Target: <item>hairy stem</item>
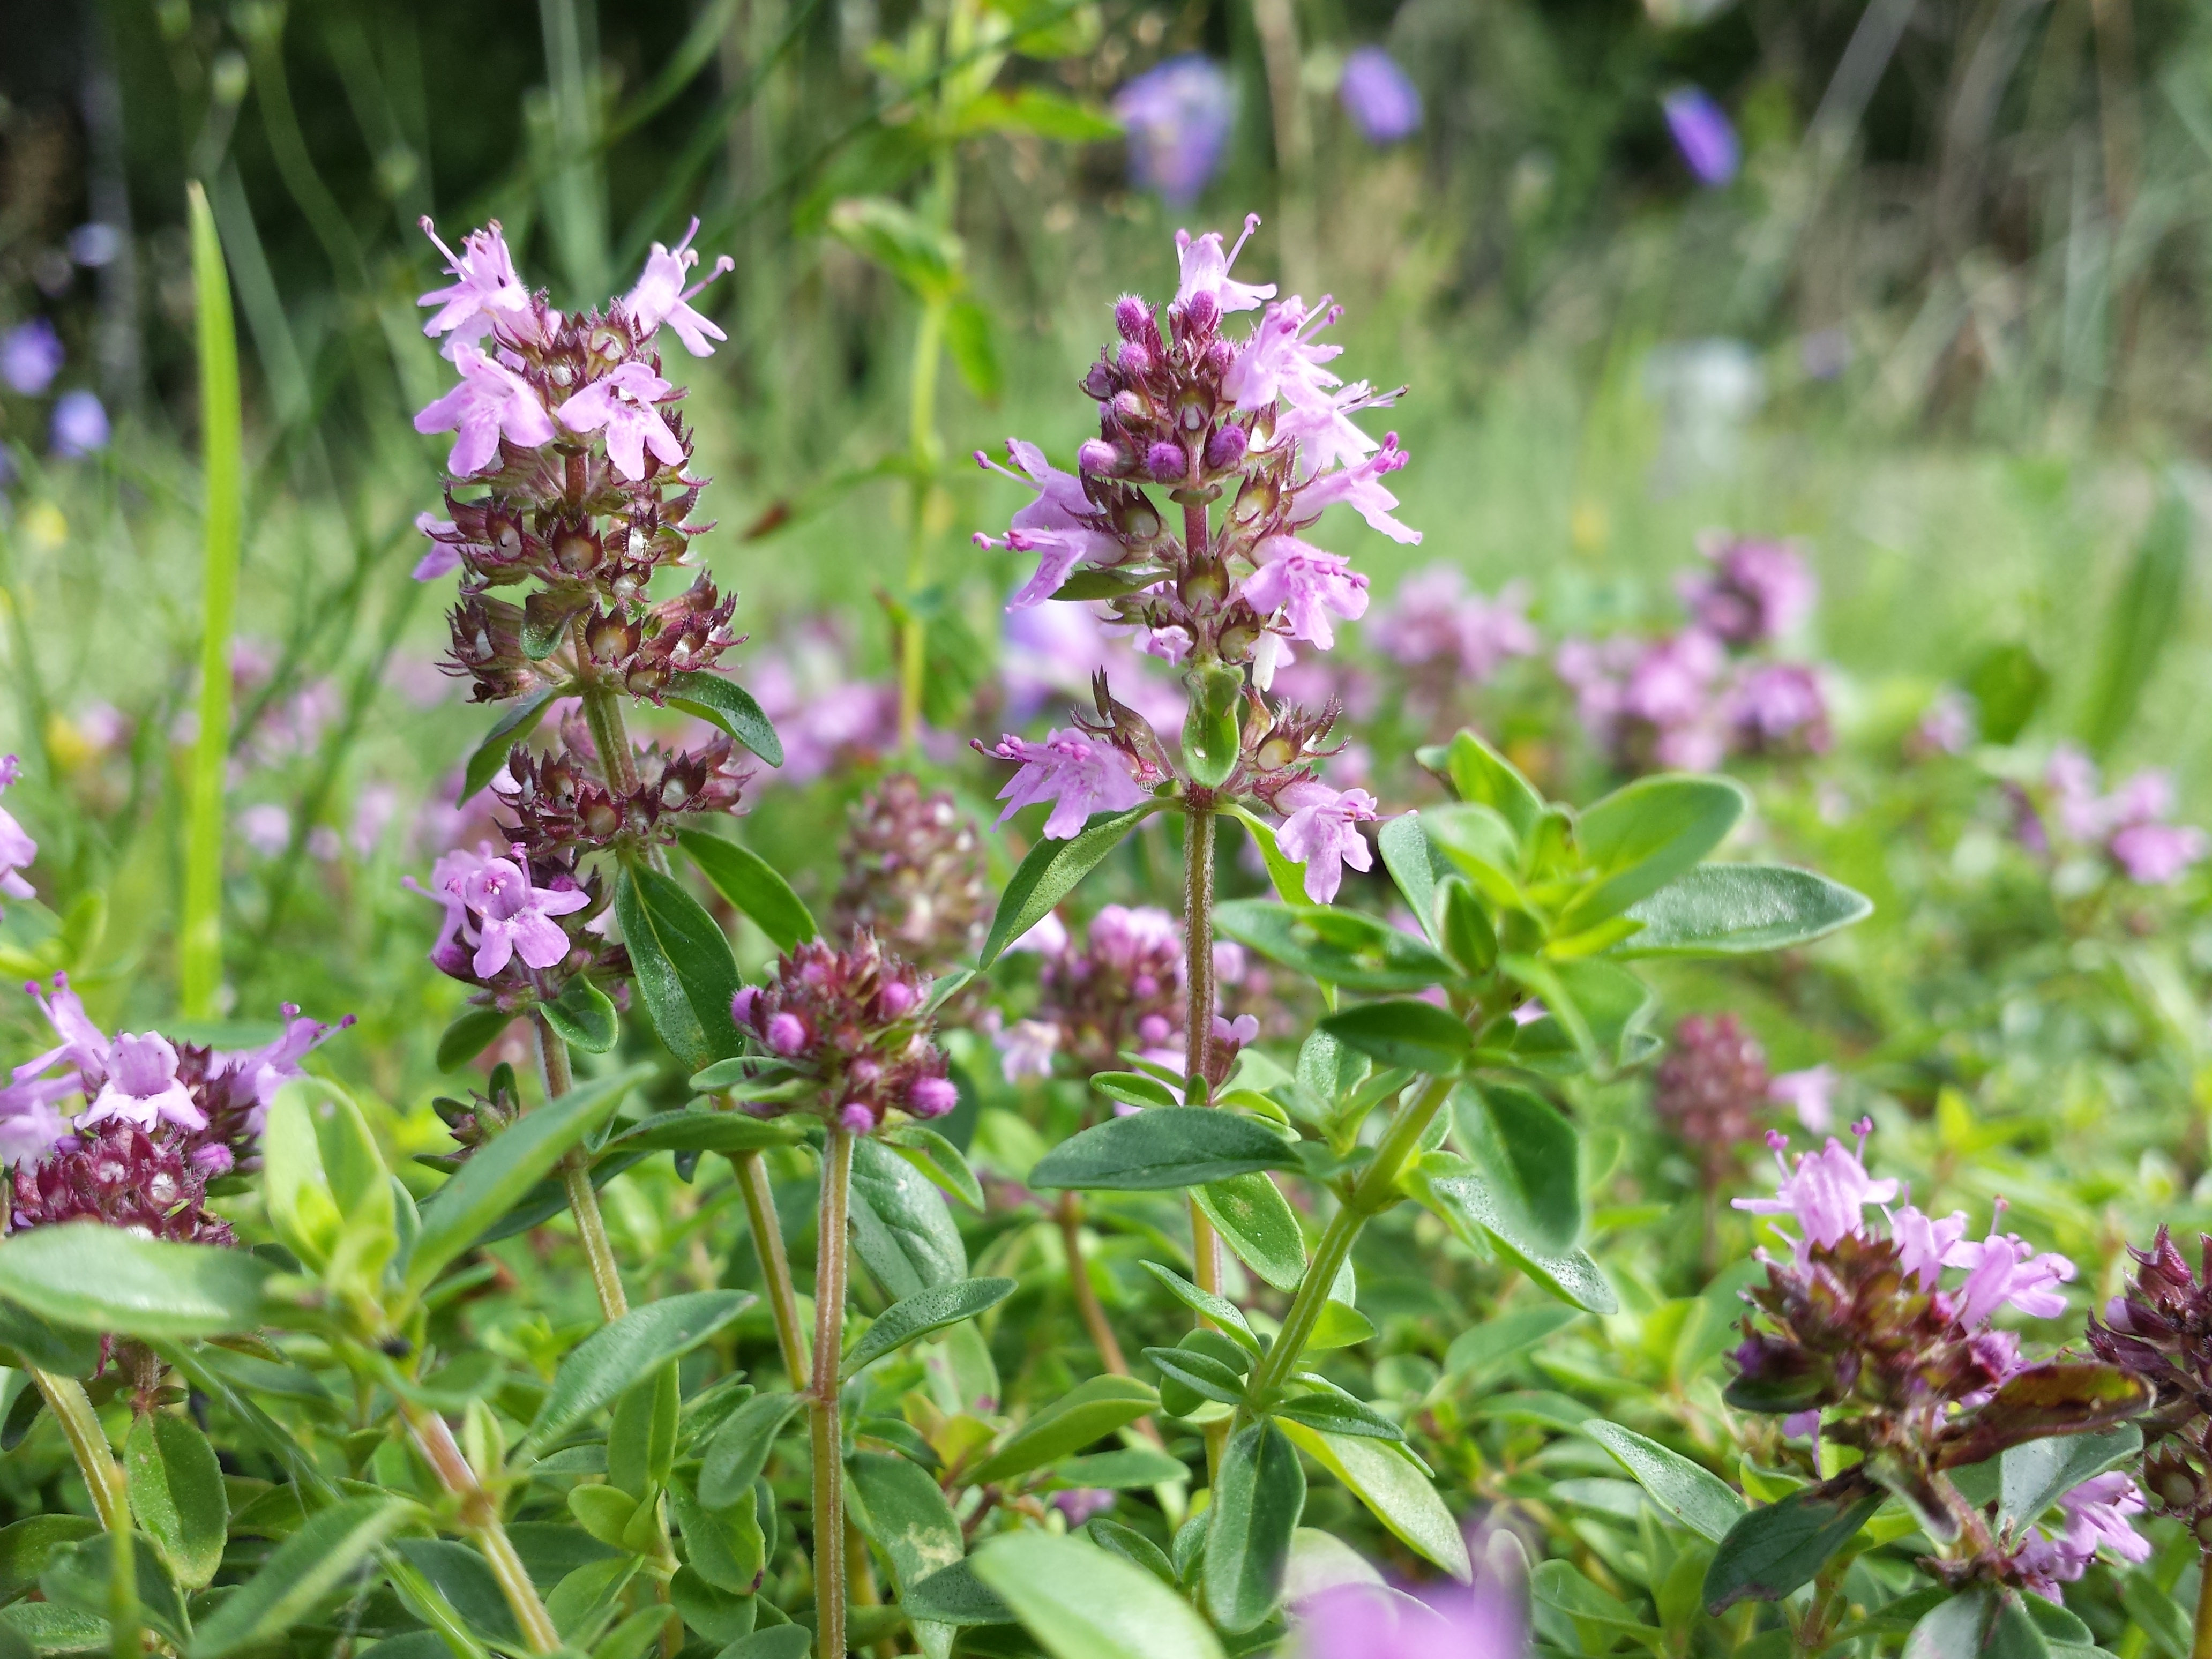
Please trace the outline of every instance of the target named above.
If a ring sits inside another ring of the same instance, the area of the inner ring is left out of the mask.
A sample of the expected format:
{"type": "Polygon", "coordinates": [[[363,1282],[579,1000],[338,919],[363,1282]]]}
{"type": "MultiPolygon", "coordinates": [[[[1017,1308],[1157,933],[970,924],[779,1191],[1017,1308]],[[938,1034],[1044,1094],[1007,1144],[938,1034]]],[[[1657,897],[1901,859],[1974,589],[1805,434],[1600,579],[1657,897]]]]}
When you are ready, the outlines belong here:
{"type": "MultiPolygon", "coordinates": [[[[564,1155],[561,1166],[565,1192],[577,1225],[604,1319],[611,1322],[627,1315],[629,1306],[590,1175],[591,1158],[580,1147],[564,1155]]],[[[566,1044],[553,1030],[541,1011],[532,1016],[542,1076],[549,1102],[568,1093],[574,1085],[566,1044]]]]}
{"type": "Polygon", "coordinates": [[[2200,1555],[2202,1575],[2194,1620],[2191,1659],[2212,1659],[2212,1549],[2205,1549],[2200,1555]]]}
{"type": "Polygon", "coordinates": [[[124,1478],[83,1386],[75,1379],[34,1368],[29,1372],[48,1409],[63,1431],[103,1527],[111,1533],[128,1534],[131,1528],[124,1478]]]}
{"type": "Polygon", "coordinates": [[[844,1659],[847,1591],[838,1373],[848,1270],[848,1215],[853,1146],[852,1133],[834,1122],[828,1127],[823,1156],[815,1291],[816,1317],[811,1396],[813,1504],[812,1528],[818,1659],[844,1659]]]}
{"type": "Polygon", "coordinates": [[[1089,1276],[1081,1237],[1082,1211],[1079,1201],[1073,1192],[1063,1193],[1054,1212],[1063,1242],[1072,1290],[1082,1321],[1106,1371],[1117,1376],[1128,1376],[1126,1359],[1089,1276]]]}
{"type": "Polygon", "coordinates": [[[1453,1079],[1435,1077],[1390,1123],[1368,1168],[1328,1223],[1273,1346],[1254,1368],[1247,1397],[1261,1404],[1287,1381],[1322,1313],[1332,1286],[1367,1221],[1395,1200],[1396,1181],[1417,1149],[1427,1127],[1449,1096],[1453,1079]]]}
{"type": "Polygon", "coordinates": [[[781,1354],[793,1388],[799,1388],[808,1377],[807,1343],[763,1155],[757,1151],[732,1154],[732,1161],[738,1180],[774,1318],[781,1354]]]}
{"type": "Polygon", "coordinates": [[[1212,943],[1215,862],[1216,816],[1211,809],[1191,808],[1187,812],[1185,859],[1186,987],[1186,1104],[1209,1104],[1211,1085],[1208,1076],[1216,994],[1212,943]]]}
{"type": "Polygon", "coordinates": [[[497,1506],[482,1487],[443,1417],[428,1408],[403,1401],[399,1407],[413,1440],[447,1492],[458,1500],[459,1524],[477,1540],[528,1648],[534,1653],[550,1653],[561,1645],[561,1637],[503,1526],[497,1506]]]}
{"type": "Polygon", "coordinates": [[[107,1612],[112,1659],[144,1659],[145,1650],[140,1601],[137,1591],[134,1534],[127,1528],[110,1532],[111,1553],[107,1612]]]}

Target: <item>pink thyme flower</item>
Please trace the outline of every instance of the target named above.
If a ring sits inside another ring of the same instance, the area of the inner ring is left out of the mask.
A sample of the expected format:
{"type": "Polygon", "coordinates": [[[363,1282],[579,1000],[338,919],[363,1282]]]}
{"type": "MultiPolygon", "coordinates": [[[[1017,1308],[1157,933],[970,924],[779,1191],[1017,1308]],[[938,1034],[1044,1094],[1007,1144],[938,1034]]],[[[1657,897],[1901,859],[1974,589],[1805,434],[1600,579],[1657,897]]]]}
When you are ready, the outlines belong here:
{"type": "Polygon", "coordinates": [[[672,251],[659,242],[654,242],[638,283],[620,303],[648,341],[664,323],[674,330],[688,351],[696,358],[711,356],[714,348],[708,341],[726,341],[726,332],[691,307],[688,301],[721,275],[735,268],[735,260],[726,254],[717,258],[708,276],[687,289],[684,280],[701,256],[689,246],[701,222],[695,216],[684,238],[672,251]]]}
{"type": "Polygon", "coordinates": [[[1381,450],[1362,463],[1321,477],[1303,489],[1297,498],[1301,514],[1314,514],[1339,501],[1352,507],[1370,526],[1403,544],[1419,544],[1423,533],[1407,526],[1390,515],[1400,502],[1380,480],[1407,465],[1407,454],[1399,446],[1396,433],[1387,433],[1381,450]]]}
{"type": "Polygon", "coordinates": [[[1899,1184],[1894,1178],[1874,1180],[1866,1172],[1860,1156],[1830,1136],[1824,1151],[1800,1155],[1794,1172],[1783,1162],[1782,1151],[1787,1140],[1777,1133],[1768,1137],[1784,1177],[1774,1199],[1735,1199],[1732,1206],[1756,1214],[1791,1214],[1802,1226],[1810,1243],[1831,1249],[1845,1236],[1863,1236],[1863,1208],[1869,1204],[1887,1204],[1896,1198],[1899,1184]]]}
{"type": "Polygon", "coordinates": [[[1012,1083],[1025,1076],[1049,1079],[1061,1036],[1060,1028],[1054,1023],[1036,1019],[1023,1019],[994,1035],[993,1042],[1001,1054],[1001,1069],[1006,1082],[1012,1083]]]}
{"type": "Polygon", "coordinates": [[[309,1052],[355,1023],[355,1016],[348,1014],[332,1024],[303,1016],[297,1004],[283,1004],[283,1032],[270,1043],[251,1050],[220,1052],[214,1055],[210,1075],[232,1077],[257,1103],[249,1114],[248,1127],[257,1134],[261,1131],[268,1109],[283,1084],[305,1074],[301,1062],[309,1052]]]}
{"type": "Polygon", "coordinates": [[[1372,868],[1372,853],[1355,825],[1376,819],[1376,799],[1363,789],[1338,792],[1313,779],[1291,784],[1277,794],[1275,805],[1287,816],[1277,833],[1278,845],[1285,858],[1304,867],[1304,890],[1313,902],[1331,903],[1340,889],[1344,864],[1363,872],[1372,868]]]}
{"type": "Polygon", "coordinates": [[[1530,593],[1524,582],[1508,582],[1493,599],[1468,591],[1464,574],[1456,566],[1438,563],[1401,581],[1388,608],[1376,614],[1364,635],[1382,653],[1406,668],[1439,665],[1455,669],[1459,678],[1479,684],[1490,680],[1508,658],[1534,656],[1541,641],[1526,614],[1530,593]]]}
{"type": "Polygon", "coordinates": [[[207,1120],[177,1074],[178,1055],[173,1045],[158,1033],[118,1034],[108,1051],[106,1081],[79,1121],[84,1127],[119,1120],[142,1130],[152,1130],[160,1121],[192,1130],[207,1127],[207,1120]]]}
{"type": "Polygon", "coordinates": [[[2158,823],[2142,823],[2125,826],[2112,833],[2106,849],[2130,880],[2144,885],[2171,885],[2212,850],[2212,841],[2197,827],[2158,823]]]}
{"type": "Polygon", "coordinates": [[[1379,1584],[1351,1582],[1332,1584],[1296,1604],[1295,1653],[1297,1659],[1512,1659],[1527,1649],[1516,1593],[1487,1574],[1469,1587],[1422,1585],[1420,1597],[1389,1592],[1379,1584]]]}
{"type": "Polygon", "coordinates": [[[1275,284],[1246,284],[1230,279],[1227,274],[1248,240],[1261,222],[1258,214],[1248,214],[1237,242],[1224,252],[1220,232],[1207,232],[1194,240],[1186,230],[1177,230],[1176,240],[1181,274],[1176,303],[1186,304],[1194,296],[1203,293],[1212,299],[1221,314],[1255,309],[1276,294],[1275,284]]]}
{"type": "Polygon", "coordinates": [[[1006,537],[996,539],[978,532],[975,544],[1039,554],[1041,562],[1034,576],[1009,600],[1008,610],[1036,605],[1051,597],[1077,563],[1085,560],[1110,560],[1121,552],[1120,544],[1111,536],[1085,522],[1097,514],[1077,476],[1052,468],[1039,446],[1010,436],[1006,447],[1019,472],[992,461],[980,450],[974,456],[979,465],[1037,489],[1036,499],[1013,515],[1006,537]]]}
{"type": "Polygon", "coordinates": [[[1698,550],[1712,568],[1687,573],[1677,580],[1678,591],[1700,627],[1734,647],[1765,643],[1790,632],[1809,614],[1818,598],[1819,584],[1792,543],[1712,533],[1699,537],[1698,550]]]}
{"type": "Polygon", "coordinates": [[[644,450],[649,447],[656,459],[666,466],[679,466],[685,459],[682,446],[654,406],[673,390],[644,362],[628,361],[568,398],[556,412],[561,423],[576,433],[605,429],[608,453],[623,477],[635,482],[645,477],[644,450]]]}
{"type": "MultiPolygon", "coordinates": [[[[35,898],[35,890],[20,871],[34,860],[38,845],[10,812],[0,807],[0,892],[18,899],[35,898]]],[[[15,755],[0,757],[0,792],[14,786],[21,777],[20,762],[15,755]]]]}
{"type": "Polygon", "coordinates": [[[1246,412],[1271,408],[1282,398],[1299,409],[1329,403],[1330,390],[1340,385],[1340,378],[1322,366],[1342,355],[1341,345],[1317,343],[1306,337],[1340,318],[1341,309],[1324,301],[1310,311],[1300,298],[1295,297],[1269,306],[1222,376],[1222,392],[1246,412]]]}
{"type": "Polygon", "coordinates": [[[2013,1556],[2011,1564],[2027,1587],[2054,1601],[2063,1600],[2058,1584],[2081,1579],[2101,1546],[2130,1564],[2141,1564],[2153,1554],[2153,1543],[2135,1531],[2130,1517],[2145,1510],[2145,1500],[2130,1477],[2120,1471],[2111,1471],[2082,1482],[2058,1499],[2063,1519],[2061,1531],[2055,1537],[2039,1526],[2013,1556]]]}
{"type": "Polygon", "coordinates": [[[416,581],[430,581],[457,571],[462,564],[458,544],[459,535],[453,521],[439,520],[427,510],[416,517],[415,526],[432,544],[410,573],[416,581]]]}
{"type": "Polygon", "coordinates": [[[1042,830],[1047,839],[1072,839],[1094,812],[1119,811],[1135,806],[1146,799],[1118,751],[1079,729],[1054,729],[1042,744],[1006,735],[994,749],[979,751],[1019,763],[1020,769],[997,796],[1008,803],[996,822],[1002,823],[1024,806],[1050,801],[1054,805],[1042,830]]]}
{"type": "Polygon", "coordinates": [[[1770,1079],[1766,1091],[1769,1098],[1793,1108],[1802,1126],[1810,1133],[1823,1133],[1830,1128],[1832,1117],[1832,1096],[1838,1079],[1833,1068],[1825,1064],[1810,1068],[1779,1074],[1770,1079]]]}
{"type": "Polygon", "coordinates": [[[1964,1211],[1955,1212],[1947,1218],[1935,1218],[1908,1205],[1889,1215],[1892,1239],[1898,1247],[1902,1270],[1917,1277],[1923,1291],[1934,1289],[1950,1252],[1963,1239],[1969,1222],[1964,1211]]]}
{"type": "Polygon", "coordinates": [[[533,307],[529,292],[520,282],[497,220],[468,234],[458,256],[438,236],[429,216],[419,220],[421,228],[446,258],[448,270],[456,279],[453,285],[422,295],[416,304],[441,307],[423,326],[426,337],[452,334],[446,355],[454,356],[459,348],[500,328],[514,338],[527,338],[534,331],[533,307]]]}
{"type": "Polygon", "coordinates": [[[1968,1275],[1958,1291],[1957,1318],[1970,1328],[1982,1323],[2008,1303],[2032,1318],[2054,1318],[2066,1312],[2067,1300],[2052,1285],[2072,1280],[2077,1270],[2070,1260],[2055,1253],[2039,1253],[2016,1235],[1997,1233],[1993,1227],[1986,1240],[1960,1240],[1945,1250],[1944,1265],[1966,1269],[1968,1275]]]}
{"type": "Polygon", "coordinates": [[[1263,618],[1281,609],[1290,638],[1310,641],[1325,651],[1334,644],[1329,612],[1355,620],[1367,610],[1367,577],[1352,571],[1344,557],[1309,545],[1290,536],[1277,536],[1262,542],[1253,552],[1259,568],[1242,585],[1242,596],[1263,618]]]}
{"type": "Polygon", "coordinates": [[[557,965],[570,950],[568,937],[552,919],[587,907],[589,896],[579,890],[557,890],[534,887],[526,869],[514,860],[495,857],[464,878],[460,896],[477,921],[480,934],[471,965],[478,978],[489,978],[499,973],[515,955],[529,968],[543,970],[557,965]]]}
{"type": "Polygon", "coordinates": [[[453,430],[457,436],[447,462],[449,471],[459,477],[472,477],[496,459],[501,436],[520,447],[534,447],[553,441],[557,433],[536,392],[522,376],[470,343],[455,342],[452,359],[463,377],[459,384],[415,416],[414,428],[424,435],[453,430]]]}

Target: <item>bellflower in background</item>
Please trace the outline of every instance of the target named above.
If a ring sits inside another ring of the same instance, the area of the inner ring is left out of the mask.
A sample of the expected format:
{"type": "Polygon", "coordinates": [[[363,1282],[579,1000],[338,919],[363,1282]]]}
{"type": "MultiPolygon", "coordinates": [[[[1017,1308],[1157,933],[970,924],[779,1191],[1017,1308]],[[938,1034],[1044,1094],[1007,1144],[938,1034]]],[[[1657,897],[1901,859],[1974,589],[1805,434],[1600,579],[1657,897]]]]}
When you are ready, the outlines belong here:
{"type": "Polygon", "coordinates": [[[1407,74],[1387,50],[1376,45],[1357,48],[1347,56],[1339,81],[1338,99],[1356,128],[1369,143],[1380,147],[1397,143],[1418,132],[1423,123],[1422,97],[1407,74]]]}
{"type": "Polygon", "coordinates": [[[1197,53],[1167,60],[1126,84],[1115,96],[1111,109],[1127,128],[1131,180],[1140,188],[1156,191],[1170,206],[1183,207],[1194,201],[1221,167],[1233,123],[1236,104],[1234,89],[1224,70],[1211,59],[1197,53]]]}
{"type": "Polygon", "coordinates": [[[50,429],[50,448],[57,459],[79,459],[106,448],[111,434],[108,416],[95,393],[81,388],[63,394],[52,409],[50,429]]]}
{"type": "Polygon", "coordinates": [[[52,323],[44,318],[36,318],[14,326],[0,337],[0,380],[19,394],[33,398],[45,393],[66,362],[64,346],[52,323]]]}
{"type": "Polygon", "coordinates": [[[1661,101],[1668,126],[1685,162],[1699,183],[1708,187],[1723,186],[1734,179],[1740,167],[1741,155],[1736,133],[1726,113],[1702,88],[1686,85],[1666,94],[1661,101]]]}

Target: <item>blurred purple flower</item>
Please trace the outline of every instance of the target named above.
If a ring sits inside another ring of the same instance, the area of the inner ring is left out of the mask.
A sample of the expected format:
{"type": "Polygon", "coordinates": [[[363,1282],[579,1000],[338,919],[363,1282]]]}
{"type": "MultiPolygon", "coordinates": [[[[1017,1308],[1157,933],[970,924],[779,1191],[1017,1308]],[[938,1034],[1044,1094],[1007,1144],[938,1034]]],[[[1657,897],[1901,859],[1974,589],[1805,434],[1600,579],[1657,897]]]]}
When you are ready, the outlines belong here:
{"type": "Polygon", "coordinates": [[[21,324],[0,337],[0,379],[15,392],[27,397],[43,394],[64,363],[64,349],[52,323],[42,317],[21,324]]]}
{"type": "Polygon", "coordinates": [[[1792,1108],[1803,1128],[1814,1133],[1825,1133],[1832,1125],[1833,1094],[1838,1079],[1833,1068],[1825,1064],[1805,1069],[1772,1076],[1765,1091],[1769,1098],[1792,1108]]]}
{"type": "Polygon", "coordinates": [[[1516,1592],[1486,1573],[1470,1586],[1423,1586],[1420,1597],[1358,1582],[1340,1583],[1320,1591],[1297,1606],[1295,1653],[1298,1659],[1512,1659],[1525,1650],[1526,1638],[1516,1592]]]}
{"type": "Polygon", "coordinates": [[[291,825],[289,811],[281,805],[264,803],[249,806],[240,812],[238,822],[240,836],[252,850],[264,857],[274,857],[284,853],[289,842],[291,825]]]}
{"type": "Polygon", "coordinates": [[[1507,583],[1493,599],[1468,590],[1464,574],[1455,566],[1438,563],[1408,577],[1401,584],[1390,604],[1368,623],[1368,636],[1377,649],[1403,667],[1443,665],[1455,670],[1458,678],[1478,684],[1489,680],[1508,657],[1534,655],[1541,642],[1525,613],[1530,599],[1528,585],[1518,580],[1507,583]]]}
{"type": "Polygon", "coordinates": [[[2067,834],[2081,842],[2098,844],[2130,880],[2149,885],[2169,885],[2212,851],[2212,838],[2197,828],[2166,822],[2175,805],[2172,775],[2162,769],[2141,769],[2111,794],[2100,794],[2100,769],[2086,754],[2069,745],[2060,745],[2048,763],[2045,780],[2053,793],[2059,823],[2067,834]]]}
{"type": "MultiPolygon", "coordinates": [[[[18,899],[35,898],[35,891],[20,871],[34,860],[38,845],[10,813],[0,807],[0,892],[18,899]]],[[[21,775],[20,762],[15,755],[0,757],[0,792],[14,785],[21,775]]]]}
{"type": "Polygon", "coordinates": [[[1218,171],[1224,157],[1234,116],[1235,92],[1224,70],[1204,55],[1188,54],[1166,61],[1127,83],[1116,96],[1112,109],[1127,126],[1132,179],[1139,187],[1155,190],[1172,206],[1182,207],[1194,200],[1218,171]]]}
{"type": "Polygon", "coordinates": [[[1818,597],[1819,583],[1794,545],[1787,541],[1711,533],[1699,537],[1698,550],[1712,568],[1688,572],[1678,580],[1678,590],[1698,625],[1731,646],[1739,647],[1769,642],[1792,631],[1810,612],[1818,597]]]}
{"type": "Polygon", "coordinates": [[[1737,137],[1724,111],[1700,88],[1685,85],[1668,94],[1661,100],[1667,123],[1686,165],[1701,184],[1712,188],[1730,183],[1739,170],[1741,157],[1737,137]]]}
{"type": "Polygon", "coordinates": [[[1420,129],[1424,112],[1420,94],[1401,66],[1382,46],[1369,46],[1352,51],[1345,63],[1339,87],[1339,100],[1363,137],[1372,145],[1385,146],[1401,142],[1420,129]]]}
{"type": "Polygon", "coordinates": [[[1824,752],[1832,743],[1825,698],[1813,670],[1800,664],[1771,663],[1759,665],[1743,674],[1727,698],[1726,720],[1736,746],[1749,753],[1768,753],[1781,751],[1824,752]]]}
{"type": "Polygon", "coordinates": [[[1113,1508],[1116,1501],[1116,1493],[1110,1489],[1074,1488],[1053,1493],[1049,1501],[1065,1515],[1070,1529],[1080,1527],[1094,1516],[1113,1508]]]}
{"type": "Polygon", "coordinates": [[[80,458],[106,448],[110,440],[110,424],[106,410],[95,393],[80,388],[65,393],[55,404],[51,421],[50,442],[53,455],[62,459],[80,458]]]}

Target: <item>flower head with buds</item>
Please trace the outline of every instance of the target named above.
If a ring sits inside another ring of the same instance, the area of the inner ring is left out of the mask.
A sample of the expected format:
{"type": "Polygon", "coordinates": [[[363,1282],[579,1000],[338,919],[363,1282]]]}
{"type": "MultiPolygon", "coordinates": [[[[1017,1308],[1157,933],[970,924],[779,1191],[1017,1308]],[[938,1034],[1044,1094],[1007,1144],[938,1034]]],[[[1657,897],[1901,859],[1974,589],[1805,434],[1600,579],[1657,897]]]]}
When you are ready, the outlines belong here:
{"type": "MultiPolygon", "coordinates": [[[[744,988],[732,1001],[732,1017],[742,1033],[772,1062],[809,1082],[804,1098],[818,1115],[854,1133],[871,1133],[895,1109],[921,1120],[943,1116],[958,1103],[945,1057],[932,1039],[927,1003],[930,978],[889,952],[867,931],[855,928],[842,948],[814,939],[779,958],[775,978],[763,986],[744,988]]],[[[787,1102],[755,1107],[773,1113],[793,1109],[787,1102]]]]}

